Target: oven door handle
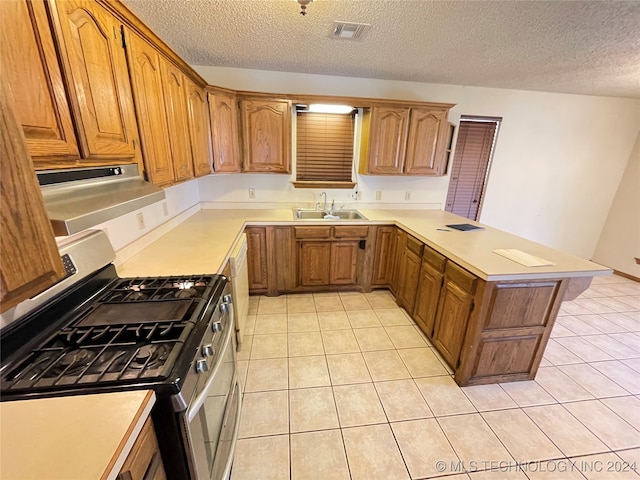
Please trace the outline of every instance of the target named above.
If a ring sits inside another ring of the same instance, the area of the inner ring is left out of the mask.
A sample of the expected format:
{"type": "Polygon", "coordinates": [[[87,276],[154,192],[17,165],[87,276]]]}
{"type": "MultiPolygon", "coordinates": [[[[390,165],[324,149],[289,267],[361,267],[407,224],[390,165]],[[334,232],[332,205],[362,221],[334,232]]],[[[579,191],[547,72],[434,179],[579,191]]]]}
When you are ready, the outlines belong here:
{"type": "Polygon", "coordinates": [[[235,423],[233,435],[232,440],[232,445],[226,465],[223,474],[222,478],[225,479],[229,478],[235,454],[235,449],[239,432],[241,412],[242,398],[242,392],[240,388],[239,380],[236,380],[236,385],[238,389],[237,398],[237,407],[235,423]]]}
{"type": "Polygon", "coordinates": [[[210,388],[216,377],[218,371],[226,354],[230,344],[232,344],[231,335],[235,330],[233,327],[233,323],[229,323],[223,342],[224,346],[218,357],[209,377],[204,387],[200,393],[192,403],[187,413],[187,419],[189,424],[197,414],[207,397],[210,388]]]}

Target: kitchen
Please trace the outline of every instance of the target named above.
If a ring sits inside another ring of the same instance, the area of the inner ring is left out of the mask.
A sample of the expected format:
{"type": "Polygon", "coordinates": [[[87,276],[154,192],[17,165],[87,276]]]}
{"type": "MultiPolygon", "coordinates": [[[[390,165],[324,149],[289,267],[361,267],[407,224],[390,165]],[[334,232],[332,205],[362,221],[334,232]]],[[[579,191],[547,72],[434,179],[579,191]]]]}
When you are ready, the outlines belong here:
{"type": "MultiPolygon", "coordinates": [[[[450,112],[449,119],[453,124],[461,114],[496,115],[507,119],[501,130],[480,220],[484,223],[585,258],[591,258],[592,252],[601,250],[600,255],[611,255],[612,248],[600,248],[598,240],[619,184],[622,190],[626,181],[634,181],[631,158],[637,158],[638,146],[630,156],[638,130],[638,101],[626,98],[596,97],[539,92],[351,78],[347,81],[339,77],[254,71],[220,67],[196,67],[197,72],[210,84],[237,90],[289,94],[353,96],[423,102],[458,103],[450,112]],[[601,175],[603,158],[607,159],[608,176],[601,175]],[[631,174],[622,175],[628,162],[631,174]],[[572,205],[564,210],[557,205],[572,205]],[[580,164],[580,175],[575,173],[580,164]]],[[[204,207],[217,209],[269,207],[278,209],[303,204],[316,204],[319,192],[292,190],[290,175],[209,175],[165,188],[166,206],[161,203],[142,208],[142,229],[136,211],[103,225],[117,253],[116,265],[127,271],[127,259],[135,263],[135,255],[164,234],[180,233],[171,229],[204,207]],[[250,198],[250,189],[254,189],[254,198],[250,198]]],[[[418,208],[441,208],[449,177],[381,177],[358,175],[360,198],[354,201],[351,190],[329,190],[328,197],[335,198],[337,205],[348,204],[359,209],[418,208]],[[382,191],[382,201],[375,201],[376,191],[382,191]],[[410,201],[404,200],[406,191],[412,192],[410,201]]],[[[603,256],[600,262],[621,271],[638,274],[626,264],[613,264],[603,256]]],[[[218,270],[231,246],[214,247],[225,251],[209,273],[218,270]]],[[[313,8],[320,14],[323,2],[316,2],[309,7],[307,20],[312,18],[313,8]]],[[[148,269],[163,269],[163,257],[155,257],[162,261],[148,269]]],[[[188,257],[181,247],[179,256],[188,257]]],[[[177,273],[158,271],[160,275],[177,273]]]]}

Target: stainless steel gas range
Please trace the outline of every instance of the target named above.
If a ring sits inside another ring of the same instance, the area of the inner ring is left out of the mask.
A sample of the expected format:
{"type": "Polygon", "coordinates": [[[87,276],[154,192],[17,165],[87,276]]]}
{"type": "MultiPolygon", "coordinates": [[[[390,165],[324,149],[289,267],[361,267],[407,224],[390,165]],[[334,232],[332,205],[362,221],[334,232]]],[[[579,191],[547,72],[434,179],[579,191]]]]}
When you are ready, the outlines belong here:
{"type": "Polygon", "coordinates": [[[241,401],[235,357],[236,344],[232,298],[226,277],[219,275],[196,275],[146,278],[119,278],[113,265],[114,253],[103,231],[94,231],[59,248],[68,274],[59,284],[2,315],[0,380],[2,401],[137,389],[154,389],[157,399],[152,415],[167,476],[172,479],[223,479],[229,476],[238,429],[241,401]]]}

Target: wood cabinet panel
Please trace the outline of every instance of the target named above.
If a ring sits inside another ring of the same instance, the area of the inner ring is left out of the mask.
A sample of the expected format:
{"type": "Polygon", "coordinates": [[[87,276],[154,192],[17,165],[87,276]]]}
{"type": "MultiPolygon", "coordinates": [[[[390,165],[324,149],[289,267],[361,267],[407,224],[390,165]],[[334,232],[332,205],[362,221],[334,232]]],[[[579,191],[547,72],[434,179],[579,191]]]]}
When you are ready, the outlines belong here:
{"type": "Polygon", "coordinates": [[[498,337],[488,338],[480,342],[478,349],[478,358],[474,376],[476,380],[485,379],[488,377],[528,374],[532,369],[537,350],[541,339],[541,335],[533,335],[498,337]]]}
{"type": "Polygon", "coordinates": [[[369,226],[333,226],[333,234],[334,238],[359,238],[364,239],[368,237],[369,231],[369,226]]]}
{"type": "Polygon", "coordinates": [[[0,61],[4,67],[2,73],[8,89],[15,117],[22,128],[29,154],[35,162],[43,162],[44,166],[51,160],[79,160],[79,152],[75,135],[69,106],[48,20],[44,2],[40,0],[28,1],[24,0],[0,1],[0,61]]]}
{"type": "Polygon", "coordinates": [[[248,172],[277,173],[290,173],[291,151],[291,106],[289,101],[249,100],[245,99],[240,102],[243,132],[243,171],[248,172]]]}
{"type": "Polygon", "coordinates": [[[341,242],[331,242],[331,260],[329,284],[334,285],[355,285],[357,281],[358,242],[339,241],[341,242]]]}
{"type": "Polygon", "coordinates": [[[128,70],[120,32],[121,24],[96,2],[85,0],[52,0],[56,28],[60,33],[58,38],[63,46],[61,53],[68,79],[71,105],[78,127],[77,131],[83,158],[90,159],[112,159],[121,162],[126,158],[141,162],[141,156],[135,146],[138,136],[128,70]]]}
{"type": "Polygon", "coordinates": [[[421,261],[421,257],[408,248],[405,248],[400,261],[399,268],[399,276],[398,289],[396,293],[396,300],[398,304],[409,312],[413,312],[417,290],[420,271],[421,261]]]}
{"type": "Polygon", "coordinates": [[[209,93],[209,107],[211,126],[213,150],[213,166],[214,172],[225,173],[233,173],[241,171],[241,165],[239,149],[237,102],[235,95],[217,92],[209,93]]]}
{"type": "Polygon", "coordinates": [[[260,291],[266,291],[268,287],[267,252],[266,233],[265,227],[247,227],[245,231],[247,238],[247,249],[249,288],[251,292],[260,291]]]}
{"type": "Polygon", "coordinates": [[[492,295],[488,303],[488,322],[485,329],[513,328],[543,326],[550,321],[550,314],[557,288],[557,282],[532,282],[521,284],[499,284],[492,291],[492,295]]]}
{"type": "Polygon", "coordinates": [[[294,227],[294,235],[296,239],[327,239],[331,237],[331,226],[320,226],[298,227],[294,227]]]}
{"type": "Polygon", "coordinates": [[[169,129],[165,109],[165,100],[161,69],[162,58],[157,50],[151,45],[133,32],[126,30],[127,55],[131,77],[132,87],[140,131],[141,140],[146,172],[149,180],[153,183],[159,185],[172,183],[174,177],[169,140],[169,129]]]}
{"type": "Polygon", "coordinates": [[[433,340],[436,347],[443,357],[453,369],[457,368],[463,341],[466,332],[473,299],[473,295],[463,289],[450,278],[445,277],[445,281],[441,295],[435,325],[433,340]]]}
{"type": "Polygon", "coordinates": [[[388,285],[391,284],[392,277],[395,264],[395,233],[396,227],[392,226],[383,226],[377,228],[372,279],[371,284],[378,286],[388,285]]]}
{"type": "Polygon", "coordinates": [[[413,313],[413,317],[418,325],[428,338],[432,339],[440,293],[443,282],[443,273],[435,268],[427,262],[423,261],[421,267],[416,296],[413,313]]]}
{"type": "Polygon", "coordinates": [[[410,109],[406,108],[382,107],[373,107],[371,112],[369,146],[368,173],[376,174],[397,175],[403,173],[407,133],[409,122],[410,109]]]}
{"type": "Polygon", "coordinates": [[[186,96],[186,79],[178,68],[163,59],[161,63],[161,67],[165,96],[165,109],[168,122],[174,177],[176,181],[182,181],[193,177],[193,166],[190,141],[188,110],[186,96]]]}
{"type": "Polygon", "coordinates": [[[267,227],[269,233],[267,247],[271,254],[269,266],[270,282],[269,294],[275,295],[279,293],[293,290],[296,286],[297,277],[296,266],[296,261],[294,253],[295,243],[293,236],[293,229],[288,226],[276,226],[272,227],[267,227]]]}
{"type": "Polygon", "coordinates": [[[148,418],[143,427],[118,475],[118,480],[165,480],[166,476],[162,462],[157,439],[151,418],[148,418]]]}
{"type": "Polygon", "coordinates": [[[399,287],[400,289],[400,278],[401,280],[400,271],[401,263],[407,243],[407,239],[408,235],[402,230],[399,228],[395,228],[394,243],[395,250],[393,263],[394,267],[392,272],[390,288],[398,297],[399,287]]]}
{"type": "Polygon", "coordinates": [[[331,242],[302,241],[300,244],[300,285],[305,286],[325,286],[330,284],[330,270],[331,242]]]}
{"type": "Polygon", "coordinates": [[[442,134],[448,130],[448,124],[446,119],[447,111],[416,108],[412,108],[407,144],[405,167],[404,172],[408,174],[421,175],[436,175],[440,174],[443,157],[443,143],[446,139],[442,134]]]}
{"type": "Polygon", "coordinates": [[[207,94],[205,90],[187,78],[186,80],[188,109],[189,129],[193,167],[195,176],[198,177],[212,173],[212,155],[211,132],[209,121],[209,108],[207,94]]]}
{"type": "Polygon", "coordinates": [[[43,291],[65,276],[65,271],[61,261],[50,222],[46,213],[40,189],[26,145],[22,130],[13,114],[8,97],[7,89],[3,80],[0,84],[0,159],[0,173],[2,180],[0,184],[0,249],[2,253],[2,262],[0,262],[0,311],[4,312],[24,300],[43,291]]]}

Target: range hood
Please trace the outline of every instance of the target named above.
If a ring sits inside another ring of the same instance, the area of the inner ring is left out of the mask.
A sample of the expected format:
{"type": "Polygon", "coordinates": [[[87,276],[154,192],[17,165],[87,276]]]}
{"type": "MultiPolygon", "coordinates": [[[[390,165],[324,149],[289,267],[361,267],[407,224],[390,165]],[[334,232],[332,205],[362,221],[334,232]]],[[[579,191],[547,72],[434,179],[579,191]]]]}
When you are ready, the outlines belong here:
{"type": "Polygon", "coordinates": [[[146,181],[140,176],[137,164],[115,166],[45,171],[36,172],[44,199],[46,209],[56,236],[70,235],[165,199],[164,191],[146,181]]]}

